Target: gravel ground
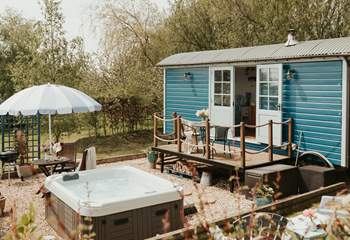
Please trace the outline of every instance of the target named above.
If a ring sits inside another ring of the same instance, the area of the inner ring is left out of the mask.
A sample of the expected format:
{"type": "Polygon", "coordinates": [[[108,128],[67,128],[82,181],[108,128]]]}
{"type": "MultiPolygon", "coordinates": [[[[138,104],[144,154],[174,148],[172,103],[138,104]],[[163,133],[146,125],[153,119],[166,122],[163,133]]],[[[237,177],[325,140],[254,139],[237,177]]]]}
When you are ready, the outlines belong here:
{"type": "MultiPolygon", "coordinates": [[[[251,208],[251,202],[245,199],[245,197],[234,193],[230,193],[226,184],[222,182],[219,182],[213,186],[203,188],[200,184],[194,185],[192,181],[188,179],[180,178],[176,176],[168,174],[161,174],[159,169],[149,169],[146,159],[137,159],[115,163],[100,165],[97,167],[104,167],[126,165],[132,166],[144,170],[168,180],[172,182],[183,186],[184,190],[185,201],[194,203],[199,212],[198,213],[187,216],[185,220],[189,225],[193,225],[205,220],[209,221],[231,215],[238,212],[251,208]],[[201,203],[205,203],[204,211],[200,210],[201,203]]],[[[52,235],[57,236],[45,220],[44,202],[40,195],[35,194],[46,178],[43,174],[38,174],[28,179],[23,182],[17,179],[11,180],[11,186],[8,186],[7,180],[0,180],[0,192],[7,197],[5,212],[5,217],[0,217],[0,237],[10,228],[11,220],[9,213],[11,207],[15,206],[17,216],[20,215],[27,209],[29,203],[33,203],[36,210],[36,214],[37,230],[40,235],[52,235]]]]}

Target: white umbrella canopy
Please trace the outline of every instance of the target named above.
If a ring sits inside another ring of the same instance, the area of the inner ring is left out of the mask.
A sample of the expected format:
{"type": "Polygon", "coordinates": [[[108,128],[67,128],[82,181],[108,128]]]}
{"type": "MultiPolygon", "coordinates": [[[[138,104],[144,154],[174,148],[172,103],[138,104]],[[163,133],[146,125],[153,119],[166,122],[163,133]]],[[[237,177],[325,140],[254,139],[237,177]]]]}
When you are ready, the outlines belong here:
{"type": "Polygon", "coordinates": [[[100,111],[102,106],[92,98],[84,93],[76,89],[60,85],[47,83],[43,85],[29,87],[29,88],[22,90],[9,98],[0,105],[0,115],[7,115],[7,114],[16,116],[20,115],[26,116],[40,114],[49,114],[49,131],[50,143],[51,141],[51,114],[64,114],[88,112],[100,111]]]}
{"type": "Polygon", "coordinates": [[[42,85],[30,87],[15,94],[9,98],[0,105],[0,115],[14,115],[16,116],[20,114],[25,116],[32,115],[36,115],[37,113],[44,114],[65,114],[85,112],[92,112],[101,110],[101,104],[100,104],[92,98],[80,91],[69,87],[53,84],[46,84],[42,85]]]}

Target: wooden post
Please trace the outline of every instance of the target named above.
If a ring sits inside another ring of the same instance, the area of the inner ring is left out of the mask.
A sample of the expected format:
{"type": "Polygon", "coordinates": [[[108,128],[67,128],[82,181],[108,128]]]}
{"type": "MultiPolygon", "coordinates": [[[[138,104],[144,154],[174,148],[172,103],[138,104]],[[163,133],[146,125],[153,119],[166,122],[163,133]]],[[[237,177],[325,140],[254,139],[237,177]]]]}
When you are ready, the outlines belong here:
{"type": "Polygon", "coordinates": [[[165,153],[161,152],[159,154],[161,162],[161,170],[160,168],[162,174],[164,171],[164,154],[165,153]]]}
{"type": "Polygon", "coordinates": [[[177,134],[176,136],[177,138],[178,152],[181,152],[182,148],[181,135],[181,116],[177,116],[177,122],[176,127],[177,125],[177,131],[176,129],[177,134]]]}
{"type": "Polygon", "coordinates": [[[269,149],[268,147],[269,161],[272,162],[273,160],[273,121],[271,120],[269,120],[268,125],[268,143],[269,149]]]}
{"type": "Polygon", "coordinates": [[[245,147],[245,124],[246,123],[242,122],[240,124],[240,141],[241,157],[241,166],[244,170],[246,166],[245,147]]]}
{"type": "Polygon", "coordinates": [[[211,152],[210,145],[210,125],[208,117],[205,121],[205,147],[206,151],[205,154],[206,159],[210,159],[210,150],[211,152]]]}
{"type": "MultiPolygon", "coordinates": [[[[177,116],[176,112],[172,112],[174,113],[172,115],[174,120],[173,121],[173,127],[174,133],[174,137],[177,138],[177,130],[178,132],[177,123],[177,116]]],[[[177,142],[176,140],[175,145],[177,142]]]]}
{"type": "Polygon", "coordinates": [[[292,158],[292,132],[293,120],[294,119],[290,118],[288,120],[288,157],[291,158],[292,158]]]}
{"type": "Polygon", "coordinates": [[[156,147],[157,147],[158,143],[158,139],[156,138],[157,134],[157,122],[156,113],[154,113],[153,116],[153,131],[154,137],[153,146],[156,147]]]}
{"type": "MultiPolygon", "coordinates": [[[[230,182],[230,192],[233,193],[234,191],[234,183],[235,179],[233,178],[232,178],[230,182]]],[[[235,173],[235,169],[233,169],[232,168],[230,177],[232,177],[234,176],[236,172],[235,173]]]]}

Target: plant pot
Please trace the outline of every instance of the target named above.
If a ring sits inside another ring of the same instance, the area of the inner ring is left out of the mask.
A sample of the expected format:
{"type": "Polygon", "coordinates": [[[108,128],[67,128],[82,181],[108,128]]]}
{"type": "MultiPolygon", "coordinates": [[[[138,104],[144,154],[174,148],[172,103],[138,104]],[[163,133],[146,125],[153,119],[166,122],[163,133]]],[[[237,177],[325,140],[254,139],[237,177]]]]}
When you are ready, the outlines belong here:
{"type": "Polygon", "coordinates": [[[206,186],[211,186],[212,184],[212,176],[211,172],[207,171],[203,171],[201,176],[200,183],[201,185],[206,186]]]}
{"type": "Polygon", "coordinates": [[[256,197],[255,202],[257,206],[262,206],[272,203],[272,198],[268,197],[259,197],[261,198],[257,198],[256,197]]]}
{"type": "Polygon", "coordinates": [[[150,168],[154,169],[156,164],[156,162],[158,158],[158,153],[155,151],[149,151],[147,155],[147,158],[150,165],[150,168]]]}
{"type": "Polygon", "coordinates": [[[0,196],[0,216],[3,216],[5,207],[6,199],[6,197],[2,196],[0,196]]]}
{"type": "Polygon", "coordinates": [[[16,165],[17,173],[19,178],[23,178],[28,177],[33,175],[33,165],[29,164],[25,164],[23,165],[16,165]]]}

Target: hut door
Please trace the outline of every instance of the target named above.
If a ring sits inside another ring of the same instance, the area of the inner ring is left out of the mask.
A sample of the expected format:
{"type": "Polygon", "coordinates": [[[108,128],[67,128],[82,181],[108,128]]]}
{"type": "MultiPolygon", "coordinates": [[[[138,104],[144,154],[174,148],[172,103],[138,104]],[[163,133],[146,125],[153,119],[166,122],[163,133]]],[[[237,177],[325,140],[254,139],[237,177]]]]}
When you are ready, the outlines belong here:
{"type": "MultiPolygon", "coordinates": [[[[272,65],[257,65],[257,96],[256,125],[262,125],[268,123],[269,119],[275,122],[282,122],[282,109],[281,105],[282,97],[282,64],[274,64],[272,65]]],[[[273,124],[273,145],[282,145],[282,128],[281,124],[273,124]]],[[[257,128],[256,131],[256,141],[263,143],[268,143],[268,128],[266,125],[265,127],[257,128]]]]}
{"type": "MultiPolygon", "coordinates": [[[[215,67],[211,68],[210,73],[210,90],[210,98],[209,117],[212,124],[217,125],[225,125],[232,126],[234,123],[234,87],[234,66],[226,66],[224,67],[215,67]]],[[[232,135],[231,131],[229,131],[229,135],[232,135]]]]}

